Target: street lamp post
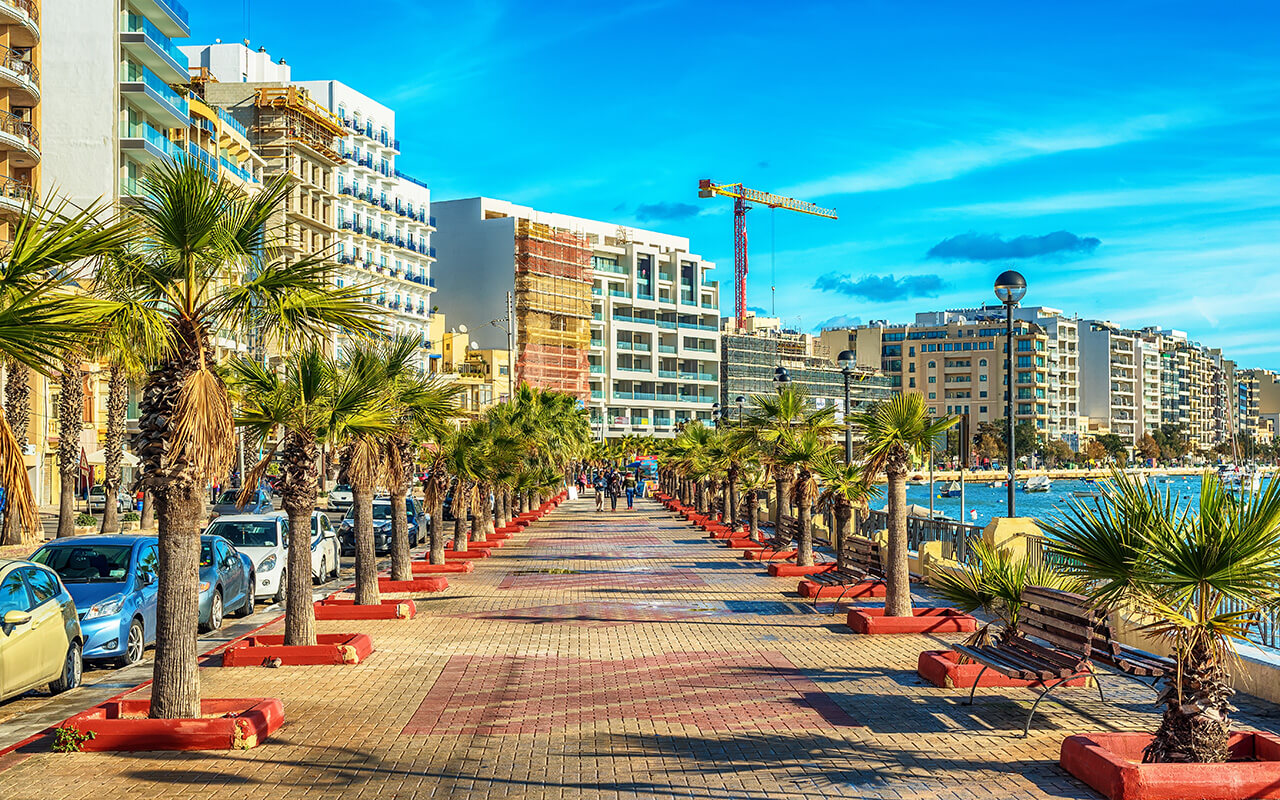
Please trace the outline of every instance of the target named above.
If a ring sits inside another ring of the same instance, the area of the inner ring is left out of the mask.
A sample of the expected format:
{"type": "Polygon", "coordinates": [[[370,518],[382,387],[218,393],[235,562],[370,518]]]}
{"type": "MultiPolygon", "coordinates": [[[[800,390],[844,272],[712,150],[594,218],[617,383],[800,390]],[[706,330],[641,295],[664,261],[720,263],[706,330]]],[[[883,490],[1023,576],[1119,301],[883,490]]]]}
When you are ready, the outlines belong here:
{"type": "Polygon", "coordinates": [[[745,397],[739,394],[735,399],[735,404],[736,404],[738,413],[737,418],[738,424],[741,425],[743,417],[743,410],[745,401],[745,397]]]}
{"type": "Polygon", "coordinates": [[[852,424],[850,402],[850,380],[853,372],[852,367],[856,359],[856,354],[849,350],[844,350],[838,355],[838,360],[841,365],[844,384],[844,404],[845,440],[845,454],[846,464],[852,464],[852,424]]]}
{"type": "Polygon", "coordinates": [[[777,391],[781,392],[791,381],[788,371],[783,367],[780,366],[776,368],[773,380],[777,391]]]}
{"type": "Polygon", "coordinates": [[[997,297],[1006,307],[1006,357],[1005,361],[1006,401],[1006,413],[1008,428],[1007,464],[1008,470],[1007,492],[1008,517],[1015,517],[1015,466],[1016,462],[1015,439],[1013,351],[1013,311],[1027,291],[1027,285],[1024,277],[1020,273],[1011,270],[1004,272],[997,277],[994,288],[997,297]]]}

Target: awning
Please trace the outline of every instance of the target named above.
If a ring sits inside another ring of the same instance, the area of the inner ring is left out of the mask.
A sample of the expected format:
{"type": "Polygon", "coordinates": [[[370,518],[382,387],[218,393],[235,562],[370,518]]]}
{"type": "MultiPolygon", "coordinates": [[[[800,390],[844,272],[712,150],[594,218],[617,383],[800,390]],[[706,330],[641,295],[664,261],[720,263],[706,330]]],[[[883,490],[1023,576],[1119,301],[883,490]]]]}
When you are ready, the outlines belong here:
{"type": "MultiPolygon", "coordinates": [[[[89,465],[105,465],[105,450],[99,450],[88,454],[85,459],[89,465]]],[[[122,453],[122,466],[130,467],[134,467],[138,465],[139,459],[126,451],[122,453]]]]}

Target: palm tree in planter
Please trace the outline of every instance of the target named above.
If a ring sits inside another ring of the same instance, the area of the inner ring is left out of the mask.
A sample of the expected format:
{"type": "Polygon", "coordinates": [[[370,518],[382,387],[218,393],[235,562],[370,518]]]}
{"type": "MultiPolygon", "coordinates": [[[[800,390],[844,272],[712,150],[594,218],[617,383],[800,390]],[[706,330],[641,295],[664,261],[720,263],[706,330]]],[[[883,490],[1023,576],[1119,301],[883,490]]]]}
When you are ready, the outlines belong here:
{"type": "Polygon", "coordinates": [[[780,437],[777,458],[778,465],[796,475],[792,485],[792,501],[797,510],[797,565],[802,566],[812,566],[814,562],[812,518],[814,508],[819,496],[818,471],[823,463],[829,460],[833,455],[835,447],[822,430],[814,428],[803,428],[786,432],[780,437]]]}
{"type": "Polygon", "coordinates": [[[908,474],[914,462],[930,450],[938,436],[958,422],[957,418],[934,419],[920,394],[902,393],[853,417],[854,426],[860,433],[866,461],[864,468],[869,480],[882,472],[886,475],[888,486],[888,534],[885,617],[907,617],[913,614],[910,591],[905,491],[908,474]]]}
{"type": "Polygon", "coordinates": [[[752,408],[732,434],[760,456],[768,468],[775,485],[774,524],[778,525],[782,516],[789,516],[789,505],[793,496],[792,484],[795,479],[794,470],[781,464],[782,439],[787,433],[798,430],[812,430],[825,436],[833,435],[839,428],[834,421],[835,406],[810,410],[807,393],[799,385],[791,384],[781,389],[775,394],[752,395],[751,400],[752,408]]]}
{"type": "Polygon", "coordinates": [[[1140,631],[1165,647],[1177,664],[1176,673],[1165,680],[1157,701],[1164,709],[1162,720],[1143,756],[1146,762],[1221,762],[1227,760],[1232,694],[1230,668],[1237,658],[1231,642],[1246,640],[1257,619],[1280,600],[1280,480],[1272,479],[1265,490],[1242,499],[1234,497],[1211,472],[1203,477],[1198,505],[1136,477],[1117,472],[1094,503],[1071,499],[1067,508],[1045,525],[1054,552],[1063,560],[1065,570],[1086,583],[1085,591],[1100,608],[1129,608],[1141,622],[1140,631]]]}
{"type": "Polygon", "coordinates": [[[850,538],[858,533],[856,523],[860,514],[865,514],[871,500],[879,497],[881,493],[879,487],[869,483],[862,465],[858,463],[848,463],[830,457],[817,464],[815,470],[822,483],[822,489],[818,499],[818,509],[832,509],[835,523],[834,541],[839,567],[852,567],[848,557],[851,550],[850,538]]]}
{"type": "Polygon", "coordinates": [[[320,446],[348,438],[383,435],[395,425],[392,411],[382,401],[382,386],[376,374],[344,371],[315,345],[289,355],[277,369],[244,357],[231,362],[232,388],[242,410],[236,421],[264,451],[264,455],[246,474],[239,498],[241,505],[253,497],[267,468],[278,455],[281,466],[281,496],[291,532],[285,571],[286,589],[285,645],[308,646],[317,643],[311,585],[311,518],[318,496],[320,446]]]}
{"type": "Polygon", "coordinates": [[[84,273],[126,242],[131,234],[128,223],[101,221],[111,216],[105,205],[97,204],[79,210],[62,200],[46,205],[27,203],[11,226],[12,241],[0,257],[0,356],[7,364],[6,406],[19,430],[12,429],[6,416],[0,414],[0,485],[7,489],[5,544],[32,544],[41,529],[23,457],[30,411],[29,370],[35,370],[47,376],[56,370],[65,376],[59,412],[60,426],[67,434],[60,461],[73,469],[69,479],[64,475],[58,535],[74,534],[74,490],[83,410],[80,353],[86,339],[100,325],[101,304],[73,293],[84,273]]]}
{"type": "Polygon", "coordinates": [[[428,456],[426,462],[426,479],[423,486],[424,504],[430,519],[429,526],[429,563],[439,565],[446,563],[445,550],[445,539],[443,533],[443,503],[449,487],[450,479],[447,469],[448,442],[451,431],[445,430],[437,433],[433,441],[427,445],[428,456]]]}
{"type": "Polygon", "coordinates": [[[140,200],[127,211],[137,230],[123,258],[105,268],[120,269],[116,279],[132,299],[128,301],[99,300],[110,307],[103,324],[124,326],[137,332],[131,339],[152,341],[162,355],[150,365],[140,404],[138,456],[144,472],[139,483],[153,494],[160,539],[157,602],[157,642],[150,713],[153,718],[195,718],[201,710],[196,641],[200,545],[205,485],[228,472],[235,453],[235,428],[231,397],[214,363],[213,338],[220,330],[252,330],[286,352],[340,327],[357,334],[378,330],[356,286],[337,290],[321,257],[284,262],[275,246],[282,208],[290,183],[286,175],[268,183],[252,197],[229,184],[212,182],[196,164],[171,162],[153,168],[142,178],[140,200]]]}

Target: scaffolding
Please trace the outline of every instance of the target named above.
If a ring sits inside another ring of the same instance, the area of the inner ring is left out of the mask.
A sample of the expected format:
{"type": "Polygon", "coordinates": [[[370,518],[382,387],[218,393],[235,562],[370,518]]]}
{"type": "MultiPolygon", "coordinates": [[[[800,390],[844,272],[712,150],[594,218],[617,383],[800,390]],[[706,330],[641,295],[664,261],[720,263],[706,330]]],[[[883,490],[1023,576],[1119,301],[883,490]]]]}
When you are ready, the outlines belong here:
{"type": "Polygon", "coordinates": [[[593,251],[586,237],[568,230],[519,219],[515,231],[515,283],[518,357],[516,367],[516,378],[533,386],[565,392],[585,402],[589,399],[588,358],[592,312],[592,283],[591,256],[593,251]]]}
{"type": "Polygon", "coordinates": [[[344,156],[334,146],[336,140],[344,136],[344,129],[337,117],[311,99],[306,91],[293,86],[261,88],[256,91],[255,104],[258,108],[257,123],[255,130],[259,148],[286,148],[297,144],[308,148],[337,165],[345,162],[344,156]]]}

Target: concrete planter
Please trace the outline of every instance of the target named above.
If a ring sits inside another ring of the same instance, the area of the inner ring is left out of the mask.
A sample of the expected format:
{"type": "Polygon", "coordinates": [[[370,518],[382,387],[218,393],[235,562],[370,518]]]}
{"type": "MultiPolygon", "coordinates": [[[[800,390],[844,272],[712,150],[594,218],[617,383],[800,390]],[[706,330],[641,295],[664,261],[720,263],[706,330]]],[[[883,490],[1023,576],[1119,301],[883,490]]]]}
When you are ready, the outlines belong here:
{"type": "Polygon", "coordinates": [[[861,608],[849,610],[846,625],[857,634],[872,635],[920,633],[961,633],[977,631],[977,619],[952,608],[915,608],[911,617],[887,617],[883,608],[861,608]]]}
{"type": "Polygon", "coordinates": [[[355,605],[352,599],[327,599],[313,604],[316,620],[349,620],[410,619],[416,615],[416,604],[410,600],[384,600],[378,605],[355,605]]]}
{"type": "MultiPolygon", "coordinates": [[[[978,687],[1012,687],[1043,688],[1043,682],[1014,679],[989,669],[984,672],[981,664],[973,663],[960,663],[960,654],[951,650],[923,651],[918,658],[917,672],[920,677],[941,688],[972,688],[979,675],[982,675],[978,687]]],[[[1089,678],[1085,675],[1067,682],[1064,686],[1080,687],[1089,685],[1089,678]]]]}
{"type": "Polygon", "coordinates": [[[835,564],[818,564],[807,566],[785,563],[770,563],[768,567],[768,574],[772,577],[791,577],[818,574],[824,573],[835,569],[835,564]]]}
{"type": "Polygon", "coordinates": [[[79,536],[96,534],[99,528],[95,525],[90,526],[74,526],[74,535],[79,536]]]}
{"type": "Polygon", "coordinates": [[[260,744],[284,722],[283,705],[278,699],[206,699],[201,702],[202,719],[147,719],[150,699],[111,701],[71,717],[63,726],[94,732],[95,738],[82,742],[83,751],[176,751],[249,749],[260,744]]]}
{"type": "Polygon", "coordinates": [[[843,599],[876,598],[884,598],[886,591],[885,582],[872,580],[846,586],[834,586],[824,585],[808,580],[802,580],[798,585],[798,592],[802,598],[840,598],[843,594],[843,599]]]}
{"type": "Polygon", "coordinates": [[[797,556],[798,550],[780,550],[756,549],[754,550],[746,550],[743,554],[744,560],[763,561],[784,561],[797,556]]]}
{"type": "Polygon", "coordinates": [[[1154,738],[1149,734],[1133,732],[1078,734],[1065,739],[1060,749],[1060,765],[1069,773],[1112,800],[1179,800],[1193,797],[1202,800],[1243,800],[1247,798],[1280,798],[1280,737],[1268,733],[1250,732],[1233,733],[1230,738],[1231,762],[1211,764],[1141,764],[1143,748],[1154,738]]]}
{"type": "Polygon", "coordinates": [[[471,549],[464,551],[459,551],[447,550],[445,554],[446,561],[469,560],[484,558],[488,557],[492,554],[490,549],[471,549]]]}
{"type": "MultiPolygon", "coordinates": [[[[403,581],[394,580],[388,577],[378,577],[379,591],[388,593],[403,592],[436,592],[443,591],[448,588],[448,579],[442,576],[434,576],[428,575],[411,580],[403,581]]],[[[354,586],[347,588],[353,590],[354,586]]]]}
{"type": "Polygon", "coordinates": [[[313,646],[284,646],[284,635],[252,635],[223,651],[223,667],[259,666],[270,659],[280,659],[282,666],[300,665],[358,665],[374,651],[371,639],[365,634],[353,633],[317,634],[317,644],[313,646]]]}
{"type": "Polygon", "coordinates": [[[426,562],[419,561],[411,563],[411,567],[414,574],[468,573],[474,571],[474,563],[470,561],[461,561],[437,565],[426,562]]]}

